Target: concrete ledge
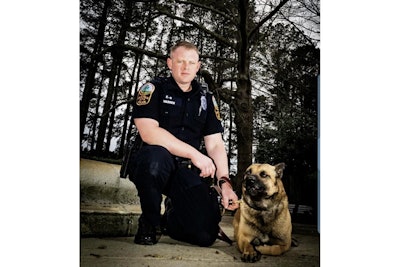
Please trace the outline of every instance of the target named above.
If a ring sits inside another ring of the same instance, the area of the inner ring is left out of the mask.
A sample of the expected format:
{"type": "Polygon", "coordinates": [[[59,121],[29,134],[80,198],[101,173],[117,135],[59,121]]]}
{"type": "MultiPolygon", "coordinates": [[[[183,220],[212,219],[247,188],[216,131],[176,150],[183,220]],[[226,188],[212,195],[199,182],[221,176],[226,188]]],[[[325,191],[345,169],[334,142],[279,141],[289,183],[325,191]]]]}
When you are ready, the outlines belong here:
{"type": "Polygon", "coordinates": [[[85,159],[80,159],[80,215],[81,237],[127,236],[131,236],[135,234],[137,229],[137,220],[141,213],[137,191],[133,183],[128,179],[119,178],[120,165],[107,163],[85,159]]]}
{"type": "Polygon", "coordinates": [[[81,212],[80,215],[81,233],[81,237],[124,237],[132,236],[136,233],[137,229],[137,221],[139,217],[139,214],[129,213],[97,213],[99,212],[91,213],[81,212]]]}
{"type": "Polygon", "coordinates": [[[137,195],[137,191],[133,183],[128,179],[120,178],[119,173],[120,165],[107,163],[85,159],[80,159],[80,191],[81,203],[99,203],[103,204],[107,203],[112,204],[118,203],[129,204],[139,204],[139,199],[137,195]]]}
{"type": "Polygon", "coordinates": [[[141,213],[141,209],[139,205],[127,204],[104,204],[102,205],[98,203],[81,203],[80,210],[80,223],[81,229],[80,231],[81,237],[123,237],[132,236],[136,233],[138,226],[138,219],[141,213]]]}

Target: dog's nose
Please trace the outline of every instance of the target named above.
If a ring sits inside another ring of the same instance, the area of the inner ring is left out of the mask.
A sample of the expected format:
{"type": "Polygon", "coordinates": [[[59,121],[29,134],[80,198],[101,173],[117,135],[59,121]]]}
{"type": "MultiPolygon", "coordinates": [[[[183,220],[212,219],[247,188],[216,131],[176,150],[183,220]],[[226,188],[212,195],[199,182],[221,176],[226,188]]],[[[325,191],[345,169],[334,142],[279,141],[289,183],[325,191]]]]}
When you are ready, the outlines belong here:
{"type": "Polygon", "coordinates": [[[249,176],[245,177],[244,184],[245,189],[246,189],[248,194],[253,197],[257,196],[261,194],[266,190],[265,186],[258,180],[257,176],[251,175],[247,175],[249,176]]]}
{"type": "Polygon", "coordinates": [[[245,181],[246,185],[254,185],[256,181],[256,177],[252,175],[249,175],[245,177],[245,181]]]}

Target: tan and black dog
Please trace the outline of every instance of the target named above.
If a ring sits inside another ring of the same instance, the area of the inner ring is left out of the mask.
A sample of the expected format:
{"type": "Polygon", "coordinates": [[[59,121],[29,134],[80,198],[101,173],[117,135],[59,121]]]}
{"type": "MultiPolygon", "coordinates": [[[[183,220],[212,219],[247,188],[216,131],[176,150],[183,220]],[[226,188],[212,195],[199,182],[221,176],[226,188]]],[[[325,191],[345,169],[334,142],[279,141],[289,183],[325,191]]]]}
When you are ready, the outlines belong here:
{"type": "Polygon", "coordinates": [[[262,254],[267,255],[280,255],[288,250],[291,246],[291,235],[292,229],[291,216],[288,207],[288,199],[281,179],[285,165],[283,162],[274,166],[267,164],[253,164],[248,167],[244,176],[242,187],[242,198],[239,209],[236,211],[233,223],[234,231],[234,236],[241,254],[242,261],[249,262],[254,262],[260,260],[262,254]]]}

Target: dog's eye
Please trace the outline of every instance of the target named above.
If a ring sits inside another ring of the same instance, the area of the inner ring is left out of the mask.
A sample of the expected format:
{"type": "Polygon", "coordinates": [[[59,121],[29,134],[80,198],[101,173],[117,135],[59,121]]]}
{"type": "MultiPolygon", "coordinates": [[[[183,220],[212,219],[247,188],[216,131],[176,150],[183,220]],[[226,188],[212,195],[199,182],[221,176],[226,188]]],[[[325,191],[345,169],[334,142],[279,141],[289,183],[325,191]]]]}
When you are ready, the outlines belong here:
{"type": "Polygon", "coordinates": [[[251,170],[247,170],[245,173],[245,175],[250,175],[251,174],[251,170]]]}
{"type": "Polygon", "coordinates": [[[260,176],[264,178],[269,177],[269,175],[264,171],[263,170],[260,174],[260,176]]]}

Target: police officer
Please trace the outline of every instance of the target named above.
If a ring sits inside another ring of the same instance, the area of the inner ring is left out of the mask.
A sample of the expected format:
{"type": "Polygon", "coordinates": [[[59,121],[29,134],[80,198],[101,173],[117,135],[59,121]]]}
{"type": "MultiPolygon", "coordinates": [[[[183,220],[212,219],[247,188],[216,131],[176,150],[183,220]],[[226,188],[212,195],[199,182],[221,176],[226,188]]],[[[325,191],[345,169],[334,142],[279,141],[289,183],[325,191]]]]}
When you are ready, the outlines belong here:
{"type": "Polygon", "coordinates": [[[162,233],[162,227],[171,238],[201,246],[209,246],[213,244],[218,236],[219,226],[221,216],[215,194],[210,194],[210,188],[203,178],[210,177],[216,177],[222,193],[222,204],[226,209],[233,210],[238,209],[237,196],[233,190],[229,180],[228,160],[222,137],[223,130],[217,104],[213,96],[203,90],[199,83],[194,79],[200,67],[199,54],[197,47],[187,41],[180,41],[170,49],[170,53],[167,63],[173,77],[163,78],[157,78],[141,87],[137,93],[133,111],[134,122],[143,141],[143,145],[130,162],[128,170],[129,174],[129,179],[133,181],[138,191],[142,212],[139,221],[138,231],[133,241],[138,244],[152,245],[157,243],[162,233]],[[161,210],[162,194],[167,195],[166,212],[161,216],[161,210]],[[203,141],[206,153],[201,153],[200,148],[203,141]]]}

